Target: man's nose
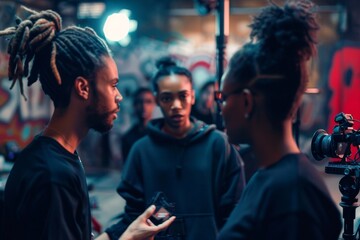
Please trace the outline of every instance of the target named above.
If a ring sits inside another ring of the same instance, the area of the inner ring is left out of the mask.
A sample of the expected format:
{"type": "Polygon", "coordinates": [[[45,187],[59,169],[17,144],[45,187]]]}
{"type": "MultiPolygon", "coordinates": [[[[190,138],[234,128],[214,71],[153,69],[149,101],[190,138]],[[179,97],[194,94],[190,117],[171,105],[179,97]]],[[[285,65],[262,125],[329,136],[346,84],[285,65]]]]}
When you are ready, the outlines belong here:
{"type": "Polygon", "coordinates": [[[118,95],[116,95],[115,100],[115,101],[117,104],[121,102],[123,99],[122,94],[121,96],[120,91],[118,95]]]}

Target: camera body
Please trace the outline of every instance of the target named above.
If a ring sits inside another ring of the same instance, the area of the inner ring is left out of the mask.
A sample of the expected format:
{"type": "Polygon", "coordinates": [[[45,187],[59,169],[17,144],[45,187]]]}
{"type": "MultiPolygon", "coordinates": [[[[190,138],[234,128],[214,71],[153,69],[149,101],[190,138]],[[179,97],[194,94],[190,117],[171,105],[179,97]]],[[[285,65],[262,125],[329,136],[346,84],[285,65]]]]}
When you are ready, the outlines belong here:
{"type": "Polygon", "coordinates": [[[332,134],[328,134],[325,130],[321,129],[317,130],[314,134],[312,138],[311,147],[312,154],[315,159],[319,161],[327,157],[337,158],[341,158],[344,160],[351,155],[351,145],[358,147],[360,144],[360,134],[358,130],[353,130],[354,120],[351,114],[338,113],[335,118],[336,125],[335,126],[332,134]]]}

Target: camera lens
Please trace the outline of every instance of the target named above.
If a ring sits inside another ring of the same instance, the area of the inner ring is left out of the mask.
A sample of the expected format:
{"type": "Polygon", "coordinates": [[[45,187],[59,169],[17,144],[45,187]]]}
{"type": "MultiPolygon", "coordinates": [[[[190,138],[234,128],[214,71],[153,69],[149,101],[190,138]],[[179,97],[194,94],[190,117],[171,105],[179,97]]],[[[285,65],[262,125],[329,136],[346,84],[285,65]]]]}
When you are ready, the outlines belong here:
{"type": "Polygon", "coordinates": [[[311,147],[312,154],[315,159],[319,161],[325,158],[326,157],[338,157],[336,153],[336,147],[332,146],[334,145],[333,141],[332,136],[328,134],[325,130],[321,129],[318,129],[314,134],[312,138],[311,147]]]}

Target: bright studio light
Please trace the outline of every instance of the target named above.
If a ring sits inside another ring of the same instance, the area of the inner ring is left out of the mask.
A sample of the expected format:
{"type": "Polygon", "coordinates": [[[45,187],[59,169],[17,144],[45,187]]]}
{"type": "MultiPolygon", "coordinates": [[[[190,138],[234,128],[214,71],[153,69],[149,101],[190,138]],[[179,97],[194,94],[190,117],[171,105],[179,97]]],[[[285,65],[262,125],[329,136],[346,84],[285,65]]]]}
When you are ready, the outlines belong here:
{"type": "Polygon", "coordinates": [[[103,30],[106,38],[110,41],[118,42],[122,45],[126,45],[129,44],[130,40],[129,32],[135,31],[137,27],[137,22],[134,20],[130,20],[129,17],[131,13],[129,10],[121,10],[120,12],[112,14],[111,15],[107,17],[103,30]]]}

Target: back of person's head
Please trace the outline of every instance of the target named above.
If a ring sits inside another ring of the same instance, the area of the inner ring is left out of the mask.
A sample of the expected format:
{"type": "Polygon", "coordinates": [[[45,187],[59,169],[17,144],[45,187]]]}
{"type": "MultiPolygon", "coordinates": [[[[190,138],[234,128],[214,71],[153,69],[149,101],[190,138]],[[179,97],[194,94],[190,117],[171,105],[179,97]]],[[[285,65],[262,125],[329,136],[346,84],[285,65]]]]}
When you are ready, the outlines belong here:
{"type": "Polygon", "coordinates": [[[233,56],[229,63],[229,70],[228,74],[231,78],[250,90],[255,94],[261,94],[265,97],[263,101],[268,118],[274,124],[279,123],[288,118],[293,116],[297,108],[308,81],[308,76],[306,62],[316,53],[315,48],[316,41],[315,37],[315,33],[319,28],[312,11],[313,5],[310,1],[304,0],[300,0],[295,2],[288,2],[282,7],[278,6],[271,2],[270,6],[265,8],[259,15],[255,17],[251,25],[251,42],[247,44],[233,56]]]}
{"type": "Polygon", "coordinates": [[[23,8],[31,13],[29,17],[24,20],[18,18],[16,22],[17,26],[8,28],[0,32],[0,36],[7,35],[12,35],[9,42],[8,51],[10,55],[9,64],[9,79],[13,81],[11,89],[17,80],[20,85],[20,90],[23,95],[23,86],[22,77],[28,77],[28,87],[40,79],[43,90],[53,100],[55,108],[64,108],[68,106],[70,99],[71,92],[75,79],[80,76],[89,79],[94,85],[95,72],[105,64],[102,57],[111,55],[109,49],[105,42],[90,28],[81,28],[73,26],[62,30],[62,20],[58,13],[51,10],[47,10],[38,12],[25,8],[23,8]]]}
{"type": "Polygon", "coordinates": [[[178,66],[174,60],[169,57],[164,57],[160,59],[156,62],[156,66],[158,70],[155,74],[152,80],[154,92],[157,93],[158,91],[158,82],[164,77],[170,76],[173,75],[181,75],[186,76],[189,80],[192,85],[193,82],[192,75],[190,71],[186,68],[184,67],[178,66]]]}

